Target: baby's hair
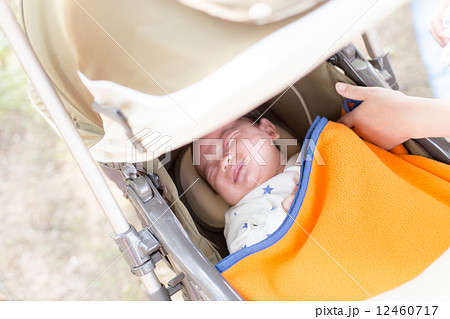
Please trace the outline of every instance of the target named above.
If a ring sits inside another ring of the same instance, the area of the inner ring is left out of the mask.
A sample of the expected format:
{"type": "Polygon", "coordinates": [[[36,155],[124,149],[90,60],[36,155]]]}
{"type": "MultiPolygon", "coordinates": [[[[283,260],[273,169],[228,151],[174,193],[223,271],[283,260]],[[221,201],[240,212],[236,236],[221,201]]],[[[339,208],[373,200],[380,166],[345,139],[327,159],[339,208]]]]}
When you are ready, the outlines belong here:
{"type": "MultiPolygon", "coordinates": [[[[255,109],[241,117],[241,118],[246,119],[247,119],[253,123],[259,124],[261,119],[263,118],[263,115],[269,115],[269,117],[271,116],[268,114],[264,114],[263,111],[262,113],[259,108],[255,109]]],[[[271,122],[276,123],[278,122],[275,119],[271,118],[270,119],[271,122]]],[[[275,145],[279,151],[280,150],[280,146],[277,144],[275,144],[275,145]]]]}
{"type": "Polygon", "coordinates": [[[253,110],[241,117],[242,118],[247,119],[253,123],[259,123],[262,116],[263,115],[261,111],[257,109],[255,109],[253,110]]]}

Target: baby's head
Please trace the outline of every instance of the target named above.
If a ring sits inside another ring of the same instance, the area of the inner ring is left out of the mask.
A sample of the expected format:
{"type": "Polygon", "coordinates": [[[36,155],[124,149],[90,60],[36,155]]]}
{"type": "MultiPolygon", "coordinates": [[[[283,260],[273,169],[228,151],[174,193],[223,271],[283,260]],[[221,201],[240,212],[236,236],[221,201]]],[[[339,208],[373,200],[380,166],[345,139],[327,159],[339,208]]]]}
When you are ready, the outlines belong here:
{"type": "Polygon", "coordinates": [[[280,137],[278,130],[270,121],[264,118],[255,123],[245,116],[234,121],[194,142],[194,164],[198,172],[223,199],[230,204],[234,205],[251,190],[283,171],[283,158],[277,146],[271,141],[280,137]]]}

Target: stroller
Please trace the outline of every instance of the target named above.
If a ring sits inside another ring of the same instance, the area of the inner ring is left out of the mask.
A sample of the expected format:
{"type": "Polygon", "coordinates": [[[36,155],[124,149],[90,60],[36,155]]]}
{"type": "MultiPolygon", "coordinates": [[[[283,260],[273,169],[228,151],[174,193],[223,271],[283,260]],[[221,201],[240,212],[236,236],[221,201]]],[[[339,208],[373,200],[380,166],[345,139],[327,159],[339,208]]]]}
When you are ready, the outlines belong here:
{"type": "MultiPolygon", "coordinates": [[[[12,15],[7,16],[7,5],[2,0],[2,28],[10,39],[29,74],[41,99],[35,98],[34,103],[48,115],[69,147],[102,207],[115,233],[114,239],[133,273],[140,278],[151,300],[165,300],[181,289],[186,300],[240,300],[244,299],[214,266],[227,255],[222,234],[224,204],[197,175],[190,161],[192,157],[188,143],[258,107],[281,123],[282,137],[304,139],[315,115],[321,115],[335,121],[340,116],[342,99],[332,92],[335,81],[396,89],[397,84],[386,54],[379,50],[374,32],[369,31],[363,35],[372,61],[368,62],[353,45],[347,45],[348,41],[406,1],[315,1],[240,2],[236,7],[232,1],[138,1],[135,6],[124,6],[118,1],[108,1],[108,16],[103,15],[104,3],[88,1],[42,1],[22,0],[22,8],[24,36],[15,26],[12,15]],[[137,211],[144,229],[138,231],[128,223],[112,195],[92,157],[125,192],[137,211]],[[177,275],[164,287],[154,272],[155,264],[162,260],[167,261],[177,275]],[[118,30],[116,21],[129,20],[128,29],[118,30]],[[29,55],[29,42],[36,55],[29,55]],[[146,103],[131,103],[138,100],[146,103]]],[[[448,143],[442,139],[407,141],[409,151],[450,163],[448,143]]],[[[300,150],[294,145],[287,153],[292,155],[300,150]]]]}

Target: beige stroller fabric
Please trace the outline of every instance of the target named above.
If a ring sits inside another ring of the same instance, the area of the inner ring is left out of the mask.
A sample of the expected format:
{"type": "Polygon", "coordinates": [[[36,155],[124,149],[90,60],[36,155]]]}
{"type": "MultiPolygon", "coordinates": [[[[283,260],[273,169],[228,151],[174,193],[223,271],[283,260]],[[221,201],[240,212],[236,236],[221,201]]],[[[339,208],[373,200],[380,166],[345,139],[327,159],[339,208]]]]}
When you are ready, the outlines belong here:
{"type": "Polygon", "coordinates": [[[81,0],[23,0],[24,26],[34,49],[61,95],[67,108],[95,159],[104,162],[140,162],[149,160],[188,143],[195,137],[199,137],[242,115],[276,95],[313,69],[364,29],[373,24],[406,1],[340,0],[329,1],[303,18],[297,16],[283,21],[262,26],[237,24],[218,19],[169,0],[141,1],[128,1],[110,0],[106,2],[81,0]],[[130,140],[120,124],[92,110],[93,97],[77,76],[78,69],[91,80],[107,80],[112,82],[88,82],[98,101],[121,109],[135,135],[148,129],[170,139],[163,145],[150,145],[146,152],[130,152],[130,140]]]}
{"type": "Polygon", "coordinates": [[[328,0],[177,0],[188,6],[205,12],[211,15],[227,20],[244,23],[264,24],[281,20],[306,11],[328,0]]]}
{"type": "MultiPolygon", "coordinates": [[[[143,1],[127,1],[111,0],[105,1],[67,0],[22,0],[23,26],[36,53],[55,86],[79,130],[87,146],[91,146],[100,140],[103,135],[102,121],[99,115],[92,110],[93,97],[79,79],[76,71],[80,70],[91,79],[102,79],[109,80],[148,94],[159,96],[172,93],[201,79],[265,36],[276,30],[290,21],[263,27],[235,25],[209,16],[171,0],[143,1]]],[[[118,161],[113,158],[104,157],[96,160],[109,161],[118,161]]]]}

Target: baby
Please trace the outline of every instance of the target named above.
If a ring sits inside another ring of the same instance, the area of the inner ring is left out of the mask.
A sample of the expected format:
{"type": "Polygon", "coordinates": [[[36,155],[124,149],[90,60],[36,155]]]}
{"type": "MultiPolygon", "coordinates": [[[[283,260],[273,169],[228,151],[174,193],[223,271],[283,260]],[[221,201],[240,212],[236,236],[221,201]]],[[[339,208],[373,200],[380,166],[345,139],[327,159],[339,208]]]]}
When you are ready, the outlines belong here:
{"type": "Polygon", "coordinates": [[[224,200],[232,205],[225,213],[225,226],[224,233],[230,253],[255,244],[266,238],[278,228],[286,217],[286,212],[289,208],[295,195],[300,173],[300,166],[295,164],[297,156],[293,156],[287,163],[285,158],[273,141],[281,136],[278,131],[270,121],[264,118],[256,123],[245,116],[230,123],[197,141],[212,139],[219,142],[223,147],[223,151],[217,159],[211,159],[212,155],[217,155],[216,145],[196,145],[200,150],[199,165],[195,166],[199,173],[224,200]]]}

